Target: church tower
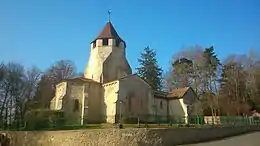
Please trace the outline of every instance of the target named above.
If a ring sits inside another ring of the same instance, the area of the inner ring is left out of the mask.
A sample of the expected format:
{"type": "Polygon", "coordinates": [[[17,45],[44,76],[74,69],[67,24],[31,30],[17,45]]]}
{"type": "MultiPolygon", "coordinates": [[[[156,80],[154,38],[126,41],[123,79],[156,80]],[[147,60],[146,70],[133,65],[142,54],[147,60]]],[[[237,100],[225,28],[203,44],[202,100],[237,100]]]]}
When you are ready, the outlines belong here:
{"type": "Polygon", "coordinates": [[[104,83],[118,79],[127,75],[131,74],[132,72],[131,68],[126,58],[125,53],[126,44],[124,40],[119,36],[112,24],[109,20],[99,35],[91,43],[91,48],[87,66],[83,77],[88,78],[98,82],[104,83]]]}

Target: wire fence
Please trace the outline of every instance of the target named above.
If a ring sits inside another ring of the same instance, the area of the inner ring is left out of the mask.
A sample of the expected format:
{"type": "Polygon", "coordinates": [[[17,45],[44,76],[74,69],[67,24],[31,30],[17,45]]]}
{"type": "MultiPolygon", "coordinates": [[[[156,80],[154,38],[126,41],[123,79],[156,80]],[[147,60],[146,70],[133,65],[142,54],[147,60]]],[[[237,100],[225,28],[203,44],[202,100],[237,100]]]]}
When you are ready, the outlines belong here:
{"type": "Polygon", "coordinates": [[[116,115],[118,116],[105,116],[95,121],[91,120],[87,118],[75,117],[68,118],[60,117],[36,117],[25,120],[19,127],[15,124],[11,124],[6,126],[1,126],[1,130],[64,130],[83,129],[87,129],[120,128],[154,128],[177,127],[192,127],[215,126],[237,126],[260,125],[260,118],[258,117],[228,116],[196,116],[184,117],[162,116],[140,115],[136,117],[129,117],[121,115],[122,116],[116,115]],[[113,123],[113,124],[106,123],[108,122],[113,123]]]}

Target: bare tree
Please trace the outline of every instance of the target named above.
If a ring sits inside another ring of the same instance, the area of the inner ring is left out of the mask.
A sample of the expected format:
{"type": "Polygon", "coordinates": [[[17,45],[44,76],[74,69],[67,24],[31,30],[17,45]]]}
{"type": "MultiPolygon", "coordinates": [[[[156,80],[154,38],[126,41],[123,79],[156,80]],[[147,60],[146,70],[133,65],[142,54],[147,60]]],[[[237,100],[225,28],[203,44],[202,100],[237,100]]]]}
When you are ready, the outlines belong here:
{"type": "Polygon", "coordinates": [[[46,108],[49,106],[49,102],[54,95],[55,85],[63,80],[75,76],[75,66],[73,62],[68,60],[62,60],[55,63],[43,74],[38,68],[34,66],[28,69],[24,69],[23,65],[14,62],[10,62],[6,64],[0,62],[0,126],[3,128],[7,128],[11,126],[18,128],[23,126],[25,113],[32,108],[46,108]]]}
{"type": "Polygon", "coordinates": [[[34,108],[48,108],[49,106],[50,100],[54,97],[55,89],[55,85],[62,81],[62,80],[70,78],[75,76],[76,74],[76,68],[73,62],[69,60],[60,60],[62,61],[58,61],[52,65],[51,66],[41,77],[40,81],[38,82],[36,94],[34,102],[31,102],[31,106],[34,108]]]}
{"type": "Polygon", "coordinates": [[[2,122],[2,126],[6,126],[11,125],[14,120],[15,117],[19,110],[16,105],[17,101],[19,101],[22,99],[22,95],[24,82],[23,83],[24,75],[24,69],[22,65],[17,63],[11,62],[5,66],[5,70],[6,74],[3,80],[2,89],[3,95],[0,113],[1,117],[2,116],[1,120],[2,122]]]}
{"type": "MultiPolygon", "coordinates": [[[[251,52],[247,56],[246,54],[238,55],[237,54],[229,55],[224,61],[224,62],[221,81],[220,94],[221,98],[226,100],[230,105],[228,109],[224,110],[230,114],[231,112],[229,111],[236,111],[235,115],[249,114],[248,113],[250,109],[255,109],[260,103],[256,100],[259,99],[259,95],[257,91],[258,87],[257,86],[257,72],[260,71],[260,64],[258,64],[258,62],[259,58],[254,57],[253,51],[249,51],[251,52]],[[232,105],[237,105],[235,106],[230,106],[232,105]]],[[[224,107],[222,106],[222,108],[226,108],[224,107]]]]}
{"type": "Polygon", "coordinates": [[[31,100],[28,106],[28,107],[32,109],[45,108],[49,108],[49,104],[54,95],[55,90],[53,81],[46,75],[42,75],[40,81],[37,86],[35,97],[33,100],[31,100]]]}
{"type": "Polygon", "coordinates": [[[4,78],[5,72],[5,67],[4,63],[0,63],[0,82],[2,82],[4,78]]]}
{"type": "Polygon", "coordinates": [[[56,84],[62,80],[65,79],[72,77],[76,75],[76,68],[74,62],[73,62],[69,60],[60,60],[62,61],[58,61],[51,66],[46,73],[47,76],[52,79],[54,84],[56,84]]]}
{"type": "Polygon", "coordinates": [[[244,103],[245,105],[247,101],[246,98],[246,76],[247,76],[245,71],[241,64],[233,62],[229,62],[225,64],[224,63],[222,74],[221,82],[220,95],[224,97],[230,104],[235,105],[236,115],[240,115],[244,109],[244,103]]]}
{"type": "Polygon", "coordinates": [[[29,110],[30,101],[32,101],[35,96],[37,88],[37,86],[40,80],[42,74],[40,70],[36,67],[34,66],[26,70],[24,79],[23,90],[23,95],[20,100],[16,101],[17,102],[16,104],[19,109],[19,116],[17,115],[17,120],[16,122],[18,128],[22,123],[23,125],[24,117],[25,115],[27,110],[29,110]]]}
{"type": "Polygon", "coordinates": [[[28,69],[27,70],[25,76],[25,80],[26,82],[25,87],[26,91],[25,89],[25,95],[28,99],[32,99],[35,95],[36,90],[37,86],[40,81],[42,74],[42,72],[35,66],[32,67],[28,69]]]}

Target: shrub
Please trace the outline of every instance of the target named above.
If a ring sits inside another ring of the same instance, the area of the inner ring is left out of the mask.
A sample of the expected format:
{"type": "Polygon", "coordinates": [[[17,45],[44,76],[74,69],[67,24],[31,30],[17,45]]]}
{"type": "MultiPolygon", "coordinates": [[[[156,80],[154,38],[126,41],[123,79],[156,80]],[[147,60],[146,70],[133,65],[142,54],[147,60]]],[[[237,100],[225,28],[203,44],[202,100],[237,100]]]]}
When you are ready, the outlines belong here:
{"type": "Polygon", "coordinates": [[[130,118],[122,118],[122,123],[125,124],[137,124],[138,122],[138,118],[132,117],[128,117],[130,118]]]}
{"type": "Polygon", "coordinates": [[[37,109],[29,111],[28,111],[25,116],[26,124],[26,130],[35,130],[48,129],[52,129],[61,127],[64,125],[65,121],[62,111],[54,111],[47,109],[37,109]]]}

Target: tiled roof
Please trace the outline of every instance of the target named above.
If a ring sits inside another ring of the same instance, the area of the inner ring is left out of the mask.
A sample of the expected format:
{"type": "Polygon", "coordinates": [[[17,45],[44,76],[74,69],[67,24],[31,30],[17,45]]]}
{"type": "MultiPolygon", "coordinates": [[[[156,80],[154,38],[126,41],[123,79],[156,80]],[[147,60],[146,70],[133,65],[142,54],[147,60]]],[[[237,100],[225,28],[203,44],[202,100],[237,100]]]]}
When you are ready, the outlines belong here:
{"type": "Polygon", "coordinates": [[[153,91],[154,96],[159,97],[161,97],[166,98],[168,94],[168,92],[160,91],[153,91]]]}
{"type": "Polygon", "coordinates": [[[190,88],[191,87],[186,87],[182,88],[178,88],[174,89],[170,92],[169,93],[167,96],[169,98],[174,98],[178,99],[183,97],[190,88]]]}
{"type": "Polygon", "coordinates": [[[153,91],[154,97],[157,98],[172,99],[178,99],[183,98],[183,97],[187,92],[190,88],[191,87],[186,87],[184,88],[177,88],[168,93],[169,92],[159,91],[153,91]]]}
{"type": "Polygon", "coordinates": [[[108,39],[112,38],[114,39],[118,39],[122,41],[123,41],[118,34],[110,21],[108,22],[107,23],[101,32],[98,36],[94,41],[98,39],[102,39],[106,38],[108,39]]]}

